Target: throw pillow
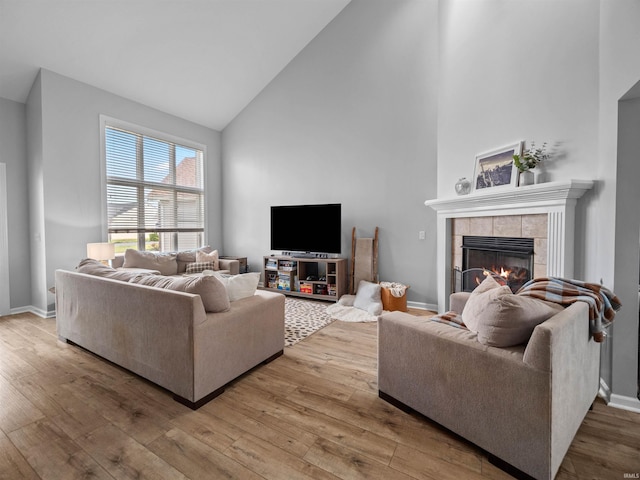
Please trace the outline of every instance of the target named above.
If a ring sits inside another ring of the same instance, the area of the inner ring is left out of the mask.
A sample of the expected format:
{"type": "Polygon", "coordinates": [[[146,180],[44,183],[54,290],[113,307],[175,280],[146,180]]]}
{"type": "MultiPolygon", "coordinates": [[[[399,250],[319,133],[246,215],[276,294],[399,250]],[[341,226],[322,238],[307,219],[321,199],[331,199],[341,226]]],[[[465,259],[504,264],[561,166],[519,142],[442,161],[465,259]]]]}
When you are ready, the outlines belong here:
{"type": "Polygon", "coordinates": [[[353,305],[356,308],[367,311],[370,315],[375,316],[382,314],[381,288],[379,284],[374,283],[363,280],[359,282],[353,305]]]}
{"type": "Polygon", "coordinates": [[[198,273],[202,272],[206,270],[215,270],[215,266],[213,262],[195,262],[189,263],[186,267],[186,273],[189,274],[198,273]]]}
{"type": "Polygon", "coordinates": [[[176,275],[178,272],[177,257],[177,253],[170,253],[152,252],[140,251],[133,249],[128,249],[125,251],[123,267],[126,268],[140,268],[160,271],[161,275],[176,275]]]}
{"type": "Polygon", "coordinates": [[[220,281],[225,285],[229,299],[232,302],[248,297],[253,296],[256,291],[260,277],[260,273],[255,272],[246,274],[223,276],[219,277],[220,281]]]}
{"type": "Polygon", "coordinates": [[[492,276],[488,276],[471,294],[465,305],[461,315],[464,323],[467,328],[474,333],[478,333],[478,319],[489,302],[495,298],[512,293],[509,287],[505,285],[501,286],[492,276]]]}
{"type": "Polygon", "coordinates": [[[561,305],[529,297],[512,294],[506,294],[490,300],[477,318],[477,338],[480,343],[497,347],[506,347],[518,345],[528,342],[536,326],[564,309],[561,305]]]}
{"type": "Polygon", "coordinates": [[[185,273],[186,267],[189,263],[193,263],[196,262],[196,251],[199,250],[208,253],[213,252],[210,246],[205,246],[198,249],[178,251],[177,253],[178,273],[185,273]]]}
{"type": "Polygon", "coordinates": [[[217,277],[213,276],[175,277],[170,277],[158,275],[138,275],[129,282],[143,285],[195,294],[200,296],[206,312],[221,312],[230,309],[229,300],[225,287],[217,277]]]}
{"type": "Polygon", "coordinates": [[[196,262],[209,262],[214,264],[213,270],[219,270],[219,255],[217,250],[212,251],[211,253],[207,253],[201,250],[196,250],[196,262]]]}

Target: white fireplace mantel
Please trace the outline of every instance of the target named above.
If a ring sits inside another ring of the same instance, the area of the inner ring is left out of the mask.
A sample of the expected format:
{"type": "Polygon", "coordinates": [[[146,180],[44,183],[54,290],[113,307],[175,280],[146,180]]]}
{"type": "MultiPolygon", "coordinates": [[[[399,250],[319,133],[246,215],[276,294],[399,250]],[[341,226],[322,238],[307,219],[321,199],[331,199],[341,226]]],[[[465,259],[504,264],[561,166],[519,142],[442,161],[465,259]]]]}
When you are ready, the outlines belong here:
{"type": "Polygon", "coordinates": [[[551,182],[520,187],[500,187],[477,191],[467,195],[429,200],[425,201],[425,205],[437,211],[437,241],[438,309],[442,314],[448,307],[448,298],[451,291],[451,222],[452,218],[514,215],[537,214],[547,214],[548,229],[547,258],[547,275],[572,278],[574,273],[574,254],[575,208],[577,201],[585,192],[593,187],[594,182],[590,180],[569,180],[560,182],[551,182]]]}

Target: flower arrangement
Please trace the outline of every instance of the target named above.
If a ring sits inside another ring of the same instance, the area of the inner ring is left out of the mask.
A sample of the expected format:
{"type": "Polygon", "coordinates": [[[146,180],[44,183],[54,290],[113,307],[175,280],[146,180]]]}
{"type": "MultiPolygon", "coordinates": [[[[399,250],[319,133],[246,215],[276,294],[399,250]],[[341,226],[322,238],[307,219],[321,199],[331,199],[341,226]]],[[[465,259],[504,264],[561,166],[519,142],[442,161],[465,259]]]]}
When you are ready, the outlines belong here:
{"type": "Polygon", "coordinates": [[[514,154],[513,157],[515,166],[521,173],[535,168],[541,162],[549,158],[549,154],[546,149],[548,143],[544,142],[540,147],[535,147],[535,142],[531,142],[531,146],[523,151],[522,155],[514,154]]]}

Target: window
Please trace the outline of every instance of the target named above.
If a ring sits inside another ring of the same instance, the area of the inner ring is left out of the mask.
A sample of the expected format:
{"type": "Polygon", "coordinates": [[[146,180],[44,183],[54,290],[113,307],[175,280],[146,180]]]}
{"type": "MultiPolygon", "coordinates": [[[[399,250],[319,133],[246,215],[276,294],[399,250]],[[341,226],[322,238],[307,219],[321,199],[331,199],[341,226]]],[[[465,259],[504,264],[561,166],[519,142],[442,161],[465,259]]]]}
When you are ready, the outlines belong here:
{"type": "Polygon", "coordinates": [[[116,244],[116,252],[123,252],[127,247],[143,250],[172,251],[197,248],[204,244],[204,227],[205,205],[203,181],[203,150],[132,131],[106,121],[104,128],[108,231],[109,241],[116,244]]]}

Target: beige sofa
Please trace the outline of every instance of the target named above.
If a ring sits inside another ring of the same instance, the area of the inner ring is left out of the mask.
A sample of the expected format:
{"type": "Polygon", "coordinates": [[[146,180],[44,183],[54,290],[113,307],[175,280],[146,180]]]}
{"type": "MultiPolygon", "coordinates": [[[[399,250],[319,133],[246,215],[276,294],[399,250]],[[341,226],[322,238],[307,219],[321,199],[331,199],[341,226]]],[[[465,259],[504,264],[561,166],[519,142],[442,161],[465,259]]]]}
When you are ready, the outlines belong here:
{"type": "MultiPolygon", "coordinates": [[[[536,327],[527,344],[504,348],[488,346],[478,342],[475,333],[404,313],[394,312],[383,315],[379,321],[378,385],[380,397],[400,407],[409,407],[475,444],[497,459],[537,479],[553,479],[573,439],[598,392],[600,346],[590,338],[587,303],[577,302],[536,327]]],[[[453,294],[451,301],[452,308],[461,313],[467,297],[463,294],[453,294]]]]}
{"type": "MultiPolygon", "coordinates": [[[[134,260],[142,261],[141,265],[147,268],[152,269],[158,268],[155,262],[146,258],[141,258],[140,255],[145,255],[153,257],[152,252],[146,252],[142,253],[132,249],[128,249],[124,255],[117,255],[111,262],[111,267],[116,268],[125,268],[125,260],[128,256],[131,264],[131,258],[130,254],[135,254],[134,260]]],[[[162,273],[180,275],[184,274],[189,264],[196,261],[196,253],[194,249],[187,251],[173,252],[169,255],[175,255],[175,261],[171,262],[175,271],[167,272],[162,273]]],[[[225,259],[218,259],[220,273],[235,275],[239,273],[239,260],[225,259]]],[[[209,247],[202,247],[202,251],[208,253],[214,251],[209,247]]],[[[160,252],[155,255],[162,255],[160,252]]]]}
{"type": "Polygon", "coordinates": [[[226,384],[259,364],[267,362],[282,354],[284,346],[284,295],[270,292],[258,291],[253,295],[230,303],[229,310],[217,313],[206,313],[200,295],[142,285],[70,271],[58,270],[56,274],[56,302],[58,334],[61,340],[76,344],[163,387],[173,393],[176,400],[194,409],[199,407],[223,391],[226,384]]]}

